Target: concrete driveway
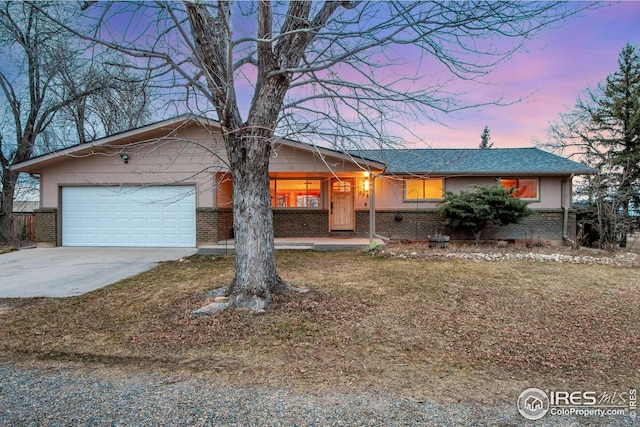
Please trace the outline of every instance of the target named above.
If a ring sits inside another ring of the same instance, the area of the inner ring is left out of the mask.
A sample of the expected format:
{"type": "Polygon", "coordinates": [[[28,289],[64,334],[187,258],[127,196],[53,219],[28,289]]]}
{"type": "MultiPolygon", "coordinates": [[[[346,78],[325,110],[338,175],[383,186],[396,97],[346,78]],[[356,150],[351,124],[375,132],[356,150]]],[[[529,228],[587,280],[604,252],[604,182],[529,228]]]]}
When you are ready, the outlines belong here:
{"type": "Polygon", "coordinates": [[[196,253],[196,248],[124,248],[59,247],[26,249],[0,255],[0,298],[47,297],[63,297],[76,296],[105,286],[134,275],[151,269],[161,261],[176,260],[196,253]]]}

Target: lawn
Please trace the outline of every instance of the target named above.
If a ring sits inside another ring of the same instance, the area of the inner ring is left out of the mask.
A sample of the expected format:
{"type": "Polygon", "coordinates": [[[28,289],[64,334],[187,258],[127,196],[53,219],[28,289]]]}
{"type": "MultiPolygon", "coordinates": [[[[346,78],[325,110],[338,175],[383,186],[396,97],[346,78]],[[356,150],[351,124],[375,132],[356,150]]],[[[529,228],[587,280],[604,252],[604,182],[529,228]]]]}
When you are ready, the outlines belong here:
{"type": "Polygon", "coordinates": [[[415,400],[512,402],[525,387],[595,390],[622,390],[640,384],[640,269],[520,260],[485,262],[462,259],[402,259],[351,252],[278,252],[277,259],[280,275],[291,285],[313,289],[309,294],[278,296],[264,316],[228,310],[213,317],[196,317],[191,312],[211,301],[206,292],[229,282],[233,274],[233,257],[195,256],[183,262],[167,262],[148,272],[82,296],[65,299],[0,300],[0,358],[26,366],[65,365],[112,370],[121,373],[136,371],[170,372],[174,375],[200,376],[221,384],[274,386],[311,391],[361,390],[390,391],[415,400]]]}

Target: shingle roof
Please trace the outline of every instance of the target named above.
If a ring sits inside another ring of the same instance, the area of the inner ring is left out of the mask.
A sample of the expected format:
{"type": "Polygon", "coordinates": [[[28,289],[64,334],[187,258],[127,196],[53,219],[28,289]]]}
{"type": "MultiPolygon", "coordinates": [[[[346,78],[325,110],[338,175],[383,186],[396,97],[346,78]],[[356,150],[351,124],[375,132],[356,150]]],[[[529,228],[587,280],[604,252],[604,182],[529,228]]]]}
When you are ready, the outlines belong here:
{"type": "Polygon", "coordinates": [[[551,153],[535,148],[499,148],[495,149],[386,149],[353,151],[352,154],[387,164],[386,174],[428,173],[433,174],[478,174],[482,175],[499,174],[590,174],[596,172],[593,168],[551,153]]]}

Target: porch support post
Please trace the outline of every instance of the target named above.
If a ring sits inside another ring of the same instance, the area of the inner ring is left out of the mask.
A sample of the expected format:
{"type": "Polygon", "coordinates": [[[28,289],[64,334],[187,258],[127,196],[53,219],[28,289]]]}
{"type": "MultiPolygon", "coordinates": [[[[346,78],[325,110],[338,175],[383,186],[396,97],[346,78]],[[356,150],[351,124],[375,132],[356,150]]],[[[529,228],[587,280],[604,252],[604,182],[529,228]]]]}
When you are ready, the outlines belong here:
{"type": "Polygon", "coordinates": [[[375,174],[371,173],[369,178],[371,182],[370,183],[370,189],[369,216],[369,223],[370,243],[374,241],[375,235],[375,174]]]}

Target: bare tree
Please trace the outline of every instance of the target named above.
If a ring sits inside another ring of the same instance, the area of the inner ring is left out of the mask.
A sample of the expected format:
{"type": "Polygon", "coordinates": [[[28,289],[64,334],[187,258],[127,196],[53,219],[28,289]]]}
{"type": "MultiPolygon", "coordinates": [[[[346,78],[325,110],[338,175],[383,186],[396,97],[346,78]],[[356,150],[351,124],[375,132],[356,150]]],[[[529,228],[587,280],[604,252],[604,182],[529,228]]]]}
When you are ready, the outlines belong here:
{"type": "Polygon", "coordinates": [[[586,177],[575,193],[580,197],[578,216],[579,225],[582,229],[581,244],[594,246],[609,250],[615,250],[617,243],[623,248],[625,244],[626,233],[634,228],[634,220],[632,216],[628,215],[626,209],[630,199],[637,196],[637,192],[632,189],[631,176],[621,171],[611,163],[605,166],[601,164],[594,175],[586,177]],[[618,170],[615,174],[612,170],[618,170]]]}
{"type": "Polygon", "coordinates": [[[454,81],[479,79],[507,59],[538,31],[578,12],[584,5],[562,3],[480,2],[400,2],[312,1],[271,2],[262,0],[255,2],[211,2],[103,3],[84,2],[83,9],[97,20],[92,32],[77,30],[77,34],[147,63],[165,89],[177,95],[182,91],[182,99],[200,114],[215,113],[221,125],[233,182],[233,208],[236,245],[236,276],[224,290],[232,305],[259,311],[268,305],[272,294],[291,290],[277,274],[275,263],[268,166],[278,136],[292,136],[300,140],[329,143],[341,151],[400,142],[393,137],[395,125],[407,128],[416,120],[438,121],[440,115],[468,107],[449,85],[454,81]]]}
{"type": "Polygon", "coordinates": [[[612,248],[618,238],[622,247],[626,246],[626,234],[631,224],[630,212],[640,207],[640,55],[634,46],[627,44],[621,52],[618,61],[619,69],[596,87],[586,89],[573,108],[560,115],[559,120],[550,127],[548,147],[567,151],[598,170],[598,174],[587,182],[585,194],[589,205],[594,211],[597,218],[594,222],[600,234],[601,243],[612,248]]]}
{"type": "MultiPolygon", "coordinates": [[[[55,48],[64,38],[64,30],[44,18],[36,8],[21,2],[5,2],[0,5],[0,42],[8,67],[0,68],[0,95],[4,97],[6,109],[3,113],[0,132],[0,158],[2,189],[2,196],[0,200],[0,239],[10,240],[14,238],[12,225],[14,196],[19,173],[8,169],[11,164],[27,160],[33,155],[39,135],[49,127],[56,113],[75,99],[67,94],[59,92],[59,77],[64,65],[56,54],[55,48]]],[[[97,89],[90,86],[77,96],[83,96],[97,89]]],[[[51,4],[41,3],[39,7],[48,8],[51,4]]]]}
{"type": "Polygon", "coordinates": [[[20,174],[9,169],[9,165],[27,160],[35,155],[135,127],[147,120],[150,93],[146,88],[148,71],[135,73],[128,69],[123,69],[122,59],[94,47],[90,54],[86,54],[91,44],[74,36],[57,23],[72,19],[72,10],[67,3],[38,3],[37,7],[21,2],[5,2],[0,5],[0,51],[7,66],[0,68],[0,96],[5,99],[3,114],[0,118],[0,156],[2,196],[0,200],[0,240],[14,240],[12,223],[15,194],[20,174]],[[55,22],[44,16],[43,10],[55,14],[55,22]],[[78,138],[70,138],[74,133],[78,138]]]}
{"type": "MultiPolygon", "coordinates": [[[[151,105],[155,97],[153,90],[149,88],[148,72],[134,71],[121,60],[113,62],[119,58],[110,59],[106,54],[98,58],[91,58],[84,64],[75,63],[64,68],[61,78],[64,90],[75,99],[61,110],[56,125],[56,129],[69,124],[75,131],[78,137],[72,142],[83,143],[138,127],[151,121],[151,105]],[[99,91],[94,92],[87,96],[77,96],[87,92],[90,87],[100,87],[99,91]]],[[[59,146],[67,146],[70,141],[58,141],[59,146]]],[[[54,132],[54,137],[58,134],[64,132],[54,132]]]]}
{"type": "Polygon", "coordinates": [[[110,135],[132,129],[150,121],[154,118],[151,109],[152,102],[156,99],[156,95],[150,86],[149,73],[134,73],[124,64],[116,64],[104,69],[105,77],[111,83],[108,89],[90,98],[91,103],[90,107],[93,114],[100,122],[101,136],[110,135]]]}

